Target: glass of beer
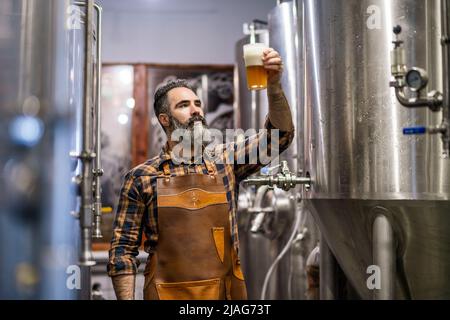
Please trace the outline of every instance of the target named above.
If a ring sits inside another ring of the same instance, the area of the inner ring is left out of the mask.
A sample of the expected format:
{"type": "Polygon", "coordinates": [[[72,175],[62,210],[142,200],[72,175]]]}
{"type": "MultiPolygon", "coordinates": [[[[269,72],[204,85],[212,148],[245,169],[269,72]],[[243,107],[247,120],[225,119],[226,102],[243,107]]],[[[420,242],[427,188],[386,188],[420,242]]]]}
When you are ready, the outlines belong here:
{"type": "Polygon", "coordinates": [[[267,88],[267,70],[264,68],[262,60],[263,55],[263,51],[269,47],[263,43],[250,43],[243,46],[244,59],[246,68],[247,84],[249,90],[259,90],[267,88]]]}

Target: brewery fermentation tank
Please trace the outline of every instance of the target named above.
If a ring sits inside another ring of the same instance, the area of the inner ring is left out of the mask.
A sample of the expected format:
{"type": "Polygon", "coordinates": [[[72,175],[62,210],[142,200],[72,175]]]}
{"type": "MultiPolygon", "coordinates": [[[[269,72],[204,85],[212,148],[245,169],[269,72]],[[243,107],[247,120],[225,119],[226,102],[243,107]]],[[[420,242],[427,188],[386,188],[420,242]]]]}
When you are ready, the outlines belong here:
{"type": "MultiPolygon", "coordinates": [[[[240,245],[240,255],[246,280],[249,299],[261,299],[263,286],[269,269],[286,245],[288,251],[276,266],[267,284],[266,299],[306,299],[306,289],[307,285],[305,268],[307,256],[317,243],[318,232],[310,214],[299,206],[300,196],[298,188],[287,192],[280,189],[270,190],[266,185],[256,189],[240,186],[238,217],[240,245]],[[300,220],[298,228],[294,230],[297,215],[300,220]],[[294,231],[295,235],[293,242],[288,241],[294,231]],[[258,227],[258,220],[264,221],[258,227]]],[[[297,137],[299,134],[298,125],[301,121],[297,117],[302,115],[297,113],[299,102],[303,100],[301,88],[298,84],[302,66],[298,53],[300,43],[298,41],[301,30],[301,19],[296,13],[296,7],[291,3],[283,3],[269,12],[267,30],[257,30],[255,42],[262,42],[278,51],[282,57],[286,69],[296,71],[292,73],[283,73],[282,85],[291,109],[297,137]],[[296,25],[300,28],[285,33],[287,26],[296,25]],[[287,42],[288,46],[283,45],[287,42]]],[[[237,42],[236,47],[235,90],[236,99],[235,106],[235,127],[245,129],[262,129],[268,112],[267,90],[249,91],[246,85],[246,77],[242,46],[250,41],[251,37],[247,36],[237,42]]],[[[297,150],[303,150],[301,139],[295,138],[290,147],[279,158],[288,162],[290,170],[297,174],[298,166],[298,158],[303,159],[302,154],[298,154],[297,150]]]]}
{"type": "Polygon", "coordinates": [[[71,192],[70,146],[73,141],[75,109],[81,95],[81,89],[73,79],[78,67],[78,56],[72,54],[71,50],[75,51],[79,40],[68,25],[69,1],[51,0],[0,0],[0,63],[2,70],[0,74],[0,166],[1,173],[0,184],[0,254],[1,258],[0,299],[76,299],[80,290],[73,290],[77,283],[68,281],[70,275],[76,275],[78,258],[77,222],[69,213],[74,207],[75,196],[71,192]]]}
{"type": "Polygon", "coordinates": [[[301,109],[304,113],[304,170],[311,175],[313,186],[303,193],[327,242],[348,279],[363,299],[379,298],[450,299],[450,160],[442,157],[442,144],[439,135],[407,136],[402,134],[402,128],[422,124],[431,126],[441,122],[441,115],[424,108],[408,110],[399,104],[393,91],[389,86],[393,27],[401,25],[407,65],[420,67],[428,71],[428,88],[442,91],[442,77],[448,75],[449,70],[442,70],[441,25],[441,3],[437,0],[425,1],[403,0],[395,1],[373,0],[304,0],[304,78],[305,100],[301,109]],[[372,286],[370,275],[381,276],[381,289],[372,286]]]}
{"type": "MultiPolygon", "coordinates": [[[[238,221],[240,248],[239,253],[246,281],[248,297],[251,299],[259,299],[260,297],[265,275],[278,250],[278,241],[271,241],[261,234],[255,234],[250,231],[250,227],[252,215],[248,210],[252,205],[257,193],[254,190],[240,188],[238,211],[238,221]],[[263,252],[267,254],[260,254],[263,252]]],[[[235,92],[234,115],[235,128],[240,128],[244,130],[263,128],[264,122],[264,118],[268,110],[267,98],[265,100],[266,90],[251,91],[247,89],[245,69],[245,65],[243,57],[243,46],[250,42],[250,36],[246,35],[236,43],[235,52],[235,59],[234,78],[235,92]]],[[[256,42],[268,44],[268,33],[267,29],[263,28],[256,31],[256,42]]],[[[275,298],[277,294],[276,289],[269,292],[269,298],[275,298]]],[[[275,286],[277,281],[275,276],[272,282],[275,286]]]]}
{"type": "MultiPolygon", "coordinates": [[[[304,73],[303,34],[303,6],[302,2],[287,1],[279,4],[269,12],[268,18],[269,40],[269,45],[279,53],[283,61],[284,69],[281,80],[282,87],[291,109],[295,130],[294,141],[281,157],[289,162],[289,168],[299,176],[304,176],[303,166],[304,162],[304,139],[303,135],[304,121],[303,103],[304,95],[303,77],[304,73]]],[[[317,244],[320,234],[309,210],[298,204],[302,201],[301,192],[301,186],[289,193],[295,198],[295,205],[294,210],[302,217],[295,244],[294,242],[291,247],[290,261],[283,262],[296,270],[289,278],[284,278],[284,285],[293,287],[291,299],[306,299],[307,280],[306,275],[306,261],[308,256],[317,244]]],[[[289,230],[284,231],[289,235],[289,230]]]]}
{"type": "Polygon", "coordinates": [[[2,273],[0,277],[0,298],[11,299],[90,299],[90,261],[92,230],[98,231],[99,215],[93,216],[93,212],[100,213],[100,131],[99,112],[101,49],[101,8],[91,1],[59,0],[0,0],[0,63],[2,70],[0,77],[0,166],[0,204],[0,252],[2,273]]]}

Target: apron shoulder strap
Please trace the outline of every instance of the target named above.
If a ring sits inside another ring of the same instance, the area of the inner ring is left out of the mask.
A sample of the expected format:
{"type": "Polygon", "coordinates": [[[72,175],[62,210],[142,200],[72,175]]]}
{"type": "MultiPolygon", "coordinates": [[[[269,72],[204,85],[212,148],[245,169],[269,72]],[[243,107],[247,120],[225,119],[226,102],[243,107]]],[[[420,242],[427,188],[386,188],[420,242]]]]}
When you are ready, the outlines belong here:
{"type": "Polygon", "coordinates": [[[216,172],[216,169],[214,164],[208,160],[206,159],[204,159],[205,165],[208,171],[208,174],[212,177],[214,177],[216,172]]]}

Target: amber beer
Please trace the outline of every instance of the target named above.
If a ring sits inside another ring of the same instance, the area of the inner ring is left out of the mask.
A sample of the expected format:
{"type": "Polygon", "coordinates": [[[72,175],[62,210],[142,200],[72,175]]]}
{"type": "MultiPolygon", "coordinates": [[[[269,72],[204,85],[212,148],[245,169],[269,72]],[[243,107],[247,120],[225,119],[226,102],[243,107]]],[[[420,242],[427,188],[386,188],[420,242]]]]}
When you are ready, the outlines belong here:
{"type": "Polygon", "coordinates": [[[249,90],[259,90],[267,88],[267,70],[263,66],[262,58],[263,56],[263,51],[268,47],[264,44],[260,43],[245,44],[243,48],[244,54],[244,59],[246,68],[247,84],[249,90]]]}

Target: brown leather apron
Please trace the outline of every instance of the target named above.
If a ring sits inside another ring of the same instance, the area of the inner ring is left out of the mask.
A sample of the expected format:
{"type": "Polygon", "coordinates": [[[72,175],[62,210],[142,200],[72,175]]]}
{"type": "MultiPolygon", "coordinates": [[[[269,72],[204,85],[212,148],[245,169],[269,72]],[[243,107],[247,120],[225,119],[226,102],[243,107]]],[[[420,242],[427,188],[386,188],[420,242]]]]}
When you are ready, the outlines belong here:
{"type": "Polygon", "coordinates": [[[145,271],[144,300],[185,300],[247,299],[246,288],[238,257],[231,242],[228,206],[225,188],[223,182],[223,175],[215,174],[211,164],[207,162],[208,174],[191,174],[171,177],[169,167],[167,163],[163,166],[165,175],[157,179],[158,231],[159,235],[157,247],[149,257],[145,271]]]}

